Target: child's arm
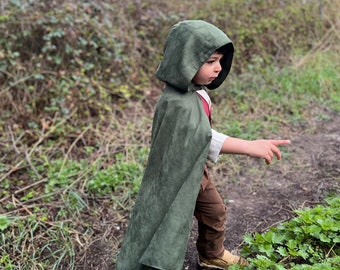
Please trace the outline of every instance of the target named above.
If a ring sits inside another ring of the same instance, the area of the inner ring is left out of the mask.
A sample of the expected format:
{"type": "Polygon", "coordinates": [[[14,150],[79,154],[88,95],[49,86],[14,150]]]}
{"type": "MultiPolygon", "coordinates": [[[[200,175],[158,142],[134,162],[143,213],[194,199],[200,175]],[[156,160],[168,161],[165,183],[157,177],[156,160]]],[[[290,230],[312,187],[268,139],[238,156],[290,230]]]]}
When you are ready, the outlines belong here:
{"type": "Polygon", "coordinates": [[[281,158],[281,152],[277,146],[291,143],[289,140],[257,140],[251,141],[239,139],[238,138],[228,137],[224,142],[220,153],[223,154],[229,153],[230,154],[241,154],[259,158],[264,158],[267,164],[269,165],[274,157],[275,155],[279,161],[281,158]]]}

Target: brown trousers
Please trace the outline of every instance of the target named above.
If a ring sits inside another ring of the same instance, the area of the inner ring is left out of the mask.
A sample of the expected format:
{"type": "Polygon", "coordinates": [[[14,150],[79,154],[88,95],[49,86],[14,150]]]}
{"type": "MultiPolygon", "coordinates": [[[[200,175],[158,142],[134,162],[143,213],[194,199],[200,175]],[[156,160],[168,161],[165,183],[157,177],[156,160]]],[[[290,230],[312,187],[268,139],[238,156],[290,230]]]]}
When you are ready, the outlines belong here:
{"type": "Polygon", "coordinates": [[[198,195],[194,214],[198,221],[198,238],[196,244],[199,254],[207,258],[214,258],[221,257],[224,252],[224,243],[226,224],[226,218],[227,214],[226,207],[214,184],[209,178],[206,168],[201,183],[201,187],[198,195]]]}

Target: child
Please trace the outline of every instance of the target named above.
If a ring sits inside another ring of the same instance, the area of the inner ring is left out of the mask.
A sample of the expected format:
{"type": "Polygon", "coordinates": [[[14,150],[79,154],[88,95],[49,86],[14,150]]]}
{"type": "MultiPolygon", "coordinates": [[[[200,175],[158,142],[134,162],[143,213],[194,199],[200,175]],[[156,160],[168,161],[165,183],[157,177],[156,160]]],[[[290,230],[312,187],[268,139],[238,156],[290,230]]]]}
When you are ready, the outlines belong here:
{"type": "Polygon", "coordinates": [[[187,20],[175,24],[171,29],[166,41],[163,58],[156,72],[157,77],[165,83],[165,88],[157,104],[154,115],[150,154],[138,196],[131,216],[129,225],[117,261],[116,270],[156,269],[173,270],[182,270],[193,214],[197,218],[199,235],[197,241],[197,248],[199,255],[199,264],[206,267],[226,269],[232,264],[247,265],[246,260],[225,250],[223,245],[225,233],[226,208],[213,183],[210,179],[205,164],[208,158],[216,162],[220,154],[229,153],[247,155],[264,159],[269,165],[275,155],[280,160],[281,155],[277,145],[290,143],[286,140],[262,140],[248,141],[226,136],[213,130],[210,125],[211,101],[205,89],[214,89],[221,85],[230,71],[234,49],[231,41],[221,30],[206,22],[197,20],[187,20]]]}

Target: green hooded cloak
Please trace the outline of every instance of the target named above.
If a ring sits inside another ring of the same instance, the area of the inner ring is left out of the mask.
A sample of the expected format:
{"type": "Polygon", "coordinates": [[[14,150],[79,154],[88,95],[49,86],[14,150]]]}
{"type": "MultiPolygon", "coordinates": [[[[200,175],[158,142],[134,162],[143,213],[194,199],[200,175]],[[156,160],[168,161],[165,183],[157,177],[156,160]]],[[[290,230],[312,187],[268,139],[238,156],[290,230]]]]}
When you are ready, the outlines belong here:
{"type": "Polygon", "coordinates": [[[222,47],[225,52],[221,62],[222,70],[219,75],[207,88],[214,89],[218,87],[228,75],[231,65],[233,53],[233,46],[229,38],[218,28],[206,22],[197,20],[188,20],[177,23],[171,28],[165,44],[163,59],[156,72],[157,78],[166,83],[165,88],[156,106],[153,123],[150,153],[138,196],[130,217],[130,221],[118,258],[116,266],[116,270],[135,270],[152,268],[167,270],[182,270],[196,199],[198,194],[211,139],[211,129],[209,121],[204,111],[201,100],[195,91],[203,87],[193,85],[192,80],[199,69],[214,52],[222,47]]]}

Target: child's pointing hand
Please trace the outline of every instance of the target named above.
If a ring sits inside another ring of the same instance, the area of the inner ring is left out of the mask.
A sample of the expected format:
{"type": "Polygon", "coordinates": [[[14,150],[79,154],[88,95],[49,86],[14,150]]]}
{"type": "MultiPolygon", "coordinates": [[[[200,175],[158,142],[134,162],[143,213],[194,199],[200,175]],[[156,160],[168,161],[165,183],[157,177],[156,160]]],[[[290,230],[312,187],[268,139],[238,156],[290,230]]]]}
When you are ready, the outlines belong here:
{"type": "Polygon", "coordinates": [[[253,157],[264,158],[267,164],[269,165],[272,161],[272,159],[276,156],[278,160],[280,160],[282,156],[280,151],[278,147],[276,146],[288,144],[291,142],[288,140],[256,140],[254,141],[249,141],[248,144],[248,151],[249,151],[248,155],[253,157]]]}
{"type": "Polygon", "coordinates": [[[290,140],[255,140],[251,141],[239,139],[238,138],[228,137],[224,142],[223,147],[222,145],[221,153],[240,154],[248,155],[248,156],[265,159],[266,163],[269,165],[274,157],[276,156],[279,161],[281,158],[281,152],[277,146],[281,145],[290,144],[290,140]]]}

